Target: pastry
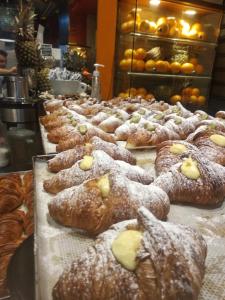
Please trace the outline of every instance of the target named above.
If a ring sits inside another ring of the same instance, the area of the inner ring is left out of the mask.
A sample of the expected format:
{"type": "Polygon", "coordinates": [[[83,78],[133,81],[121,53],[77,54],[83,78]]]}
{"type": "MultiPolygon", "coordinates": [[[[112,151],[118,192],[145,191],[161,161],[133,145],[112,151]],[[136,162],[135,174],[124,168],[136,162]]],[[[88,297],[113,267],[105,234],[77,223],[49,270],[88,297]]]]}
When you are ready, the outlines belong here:
{"type": "Polygon", "coordinates": [[[154,185],[161,187],[168,195],[171,202],[180,203],[189,203],[201,205],[209,205],[214,206],[222,203],[225,196],[225,168],[222,166],[207,159],[199,152],[195,152],[190,155],[184,156],[183,161],[172,166],[169,171],[162,174],[154,180],[154,185]]]}
{"type": "Polygon", "coordinates": [[[47,139],[48,137],[49,142],[57,144],[61,138],[66,137],[69,133],[74,132],[76,132],[76,128],[75,128],[77,124],[74,126],[68,124],[52,130],[47,134],[47,139]]]}
{"type": "Polygon", "coordinates": [[[91,123],[96,126],[98,125],[103,121],[109,117],[109,114],[106,112],[103,111],[99,112],[95,117],[94,115],[91,119],[91,123]]]}
{"type": "Polygon", "coordinates": [[[56,110],[57,110],[63,106],[63,101],[59,99],[52,99],[54,100],[49,100],[45,101],[43,105],[45,110],[45,111],[52,112],[56,110]]]}
{"type": "Polygon", "coordinates": [[[153,180],[153,179],[148,172],[137,166],[133,166],[129,164],[122,161],[118,161],[114,160],[108,155],[104,152],[100,150],[94,151],[91,156],[84,156],[84,158],[73,165],[71,168],[61,171],[49,179],[44,181],[44,188],[47,192],[55,194],[62,190],[82,183],[86,180],[99,176],[113,170],[117,171],[132,180],[146,184],[150,184],[153,180]]]}
{"type": "Polygon", "coordinates": [[[116,129],[124,123],[121,119],[115,116],[111,116],[109,117],[100,123],[98,126],[100,128],[104,131],[108,133],[114,133],[116,129]]]}
{"type": "Polygon", "coordinates": [[[224,166],[225,166],[225,132],[220,131],[206,128],[205,130],[202,130],[195,134],[192,138],[192,143],[197,147],[204,157],[208,159],[224,166]]]}
{"type": "Polygon", "coordinates": [[[84,144],[89,142],[92,137],[96,136],[107,142],[114,143],[115,143],[115,139],[112,135],[105,132],[99,128],[95,127],[89,127],[85,125],[81,124],[83,125],[77,125],[78,129],[74,131],[72,131],[67,135],[60,138],[58,144],[56,147],[57,152],[59,152],[67,150],[73,148],[78,145],[84,144]]]}
{"type": "Polygon", "coordinates": [[[215,115],[216,118],[221,119],[225,119],[225,111],[218,111],[215,115]]]}
{"type": "Polygon", "coordinates": [[[91,300],[119,299],[130,300],[136,299],[143,300],[160,300],[167,299],[176,300],[180,299],[185,300],[196,300],[200,292],[205,269],[205,262],[207,250],[206,244],[202,236],[193,229],[183,225],[178,225],[162,222],[158,220],[148,211],[144,208],[141,208],[138,213],[137,220],[125,221],[114,225],[107,231],[99,235],[94,245],[87,250],[82,256],[74,261],[69,269],[67,268],[60,277],[52,292],[53,300],[76,300],[80,299],[91,300]]]}
{"type": "Polygon", "coordinates": [[[39,120],[40,122],[43,126],[47,124],[47,123],[52,121],[56,121],[58,116],[64,116],[68,114],[68,111],[63,107],[57,110],[52,113],[48,114],[44,116],[39,117],[39,120]]]}
{"type": "Polygon", "coordinates": [[[157,175],[169,171],[170,168],[177,163],[182,161],[182,157],[185,155],[189,155],[191,152],[196,151],[198,152],[198,148],[191,144],[185,141],[177,140],[171,141],[173,140],[169,140],[162,143],[158,145],[156,149],[157,153],[155,161],[155,168],[157,175]]]}
{"type": "Polygon", "coordinates": [[[50,216],[56,221],[62,225],[86,230],[90,234],[95,235],[107,229],[113,224],[120,221],[131,219],[136,217],[138,208],[143,206],[150,210],[158,219],[165,219],[169,211],[169,200],[167,194],[157,187],[149,185],[144,185],[140,183],[129,180],[128,178],[118,173],[112,172],[96,178],[86,181],[82,185],[72,187],[61,192],[48,204],[50,216]]]}
{"type": "Polygon", "coordinates": [[[95,136],[85,145],[77,145],[74,149],[70,149],[62,152],[58,154],[53,158],[48,161],[48,167],[49,171],[56,173],[64,169],[70,168],[75,163],[79,160],[82,159],[85,154],[87,155],[92,153],[92,151],[97,150],[102,150],[114,159],[117,160],[122,160],[133,165],[137,164],[134,156],[127,150],[114,144],[105,141],[95,136]]]}
{"type": "Polygon", "coordinates": [[[160,143],[167,140],[179,139],[179,135],[174,131],[166,127],[159,124],[148,126],[146,123],[145,128],[140,128],[136,130],[136,132],[128,136],[127,143],[126,147],[134,147],[151,146],[155,146],[160,143]]]}

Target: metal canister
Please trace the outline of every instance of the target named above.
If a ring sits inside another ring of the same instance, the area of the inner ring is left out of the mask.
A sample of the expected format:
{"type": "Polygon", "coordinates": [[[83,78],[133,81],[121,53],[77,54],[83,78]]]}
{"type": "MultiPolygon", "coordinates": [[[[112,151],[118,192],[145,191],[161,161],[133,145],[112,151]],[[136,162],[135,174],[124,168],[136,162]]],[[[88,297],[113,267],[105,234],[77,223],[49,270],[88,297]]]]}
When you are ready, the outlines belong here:
{"type": "Polygon", "coordinates": [[[7,98],[10,100],[16,101],[20,102],[26,100],[24,99],[28,98],[28,87],[27,82],[24,77],[14,76],[8,76],[6,81],[7,83],[7,98]]]}

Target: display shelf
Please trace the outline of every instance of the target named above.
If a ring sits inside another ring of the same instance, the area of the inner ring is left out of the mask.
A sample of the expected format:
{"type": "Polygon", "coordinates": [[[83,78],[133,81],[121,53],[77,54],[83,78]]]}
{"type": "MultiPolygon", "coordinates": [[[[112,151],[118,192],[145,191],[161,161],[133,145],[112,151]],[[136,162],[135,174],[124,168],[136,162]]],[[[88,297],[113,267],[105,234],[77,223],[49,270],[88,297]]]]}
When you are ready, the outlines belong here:
{"type": "Polygon", "coordinates": [[[154,73],[150,73],[132,72],[127,72],[127,75],[131,76],[140,77],[149,77],[162,78],[166,78],[183,79],[194,79],[205,80],[209,80],[209,81],[213,78],[209,76],[205,76],[189,75],[180,75],[170,74],[154,73]]]}
{"type": "Polygon", "coordinates": [[[132,32],[128,33],[120,33],[120,37],[123,38],[126,36],[129,37],[141,37],[149,40],[156,41],[171,43],[171,44],[180,43],[188,45],[202,46],[207,47],[215,48],[217,45],[217,43],[212,43],[212,42],[188,39],[176,38],[160,36],[147,34],[148,33],[135,32],[132,32]]]}

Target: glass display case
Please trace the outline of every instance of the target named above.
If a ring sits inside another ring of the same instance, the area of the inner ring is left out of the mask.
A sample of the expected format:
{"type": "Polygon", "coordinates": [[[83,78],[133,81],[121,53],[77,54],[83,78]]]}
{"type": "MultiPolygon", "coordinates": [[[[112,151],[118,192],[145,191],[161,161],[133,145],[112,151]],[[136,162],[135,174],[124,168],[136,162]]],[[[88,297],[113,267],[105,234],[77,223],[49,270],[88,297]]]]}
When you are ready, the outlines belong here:
{"type": "Polygon", "coordinates": [[[219,33],[222,16],[222,10],[199,6],[189,5],[185,2],[179,1],[141,0],[120,0],[118,7],[116,62],[114,93],[122,97],[139,95],[151,99],[154,95],[157,100],[164,100],[173,104],[180,101],[190,108],[202,107],[206,106],[209,93],[216,46],[219,33]]]}

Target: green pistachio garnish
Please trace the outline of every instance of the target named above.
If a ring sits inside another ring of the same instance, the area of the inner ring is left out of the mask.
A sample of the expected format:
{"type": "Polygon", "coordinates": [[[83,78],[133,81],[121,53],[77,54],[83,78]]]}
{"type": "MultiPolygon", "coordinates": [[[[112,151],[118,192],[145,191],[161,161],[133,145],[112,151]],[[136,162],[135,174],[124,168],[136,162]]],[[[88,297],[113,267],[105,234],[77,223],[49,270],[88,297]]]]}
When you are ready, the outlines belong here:
{"type": "Polygon", "coordinates": [[[135,115],[136,116],[132,116],[131,120],[130,118],[130,123],[139,123],[141,118],[141,116],[135,115]]]}
{"type": "Polygon", "coordinates": [[[82,135],[86,134],[86,133],[88,129],[86,125],[80,125],[79,127],[78,125],[78,130],[82,135]]]}
{"type": "Polygon", "coordinates": [[[146,114],[146,110],[145,109],[141,109],[137,112],[141,115],[145,115],[146,114]]]}
{"type": "Polygon", "coordinates": [[[162,120],[164,118],[164,114],[162,113],[160,114],[158,114],[154,116],[154,119],[158,120],[162,120]]]}
{"type": "Polygon", "coordinates": [[[145,129],[149,131],[155,131],[156,127],[155,129],[155,126],[149,123],[146,123],[144,126],[145,129]]]}
{"type": "Polygon", "coordinates": [[[177,124],[177,125],[182,123],[182,120],[178,118],[175,118],[174,123],[177,124]]]}

